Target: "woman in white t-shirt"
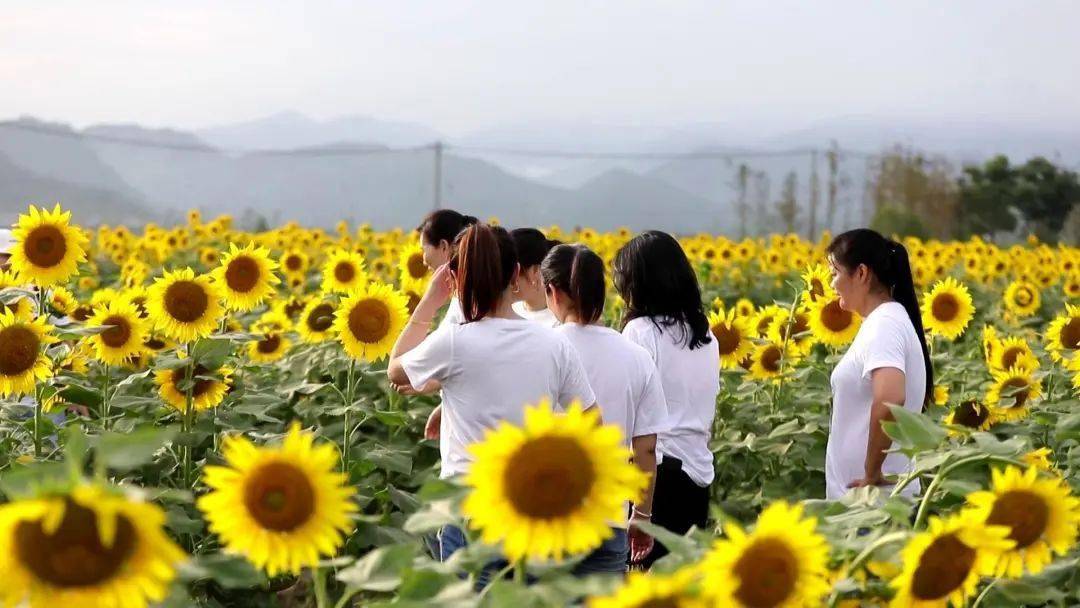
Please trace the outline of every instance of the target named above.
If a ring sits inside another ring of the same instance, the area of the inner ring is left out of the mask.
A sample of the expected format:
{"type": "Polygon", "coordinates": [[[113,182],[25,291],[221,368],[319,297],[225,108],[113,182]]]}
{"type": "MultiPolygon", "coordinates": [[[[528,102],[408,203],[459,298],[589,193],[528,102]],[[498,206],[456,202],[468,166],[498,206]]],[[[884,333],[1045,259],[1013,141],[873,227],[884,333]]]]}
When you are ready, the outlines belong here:
{"type": "Polygon", "coordinates": [[[544,287],[540,274],[540,265],[553,246],[560,244],[556,241],[550,240],[540,231],[534,228],[519,228],[511,231],[518,257],[519,271],[513,287],[515,298],[511,308],[521,317],[551,327],[557,326],[559,322],[548,306],[544,287]]]}
{"type": "MultiPolygon", "coordinates": [[[[659,433],[657,441],[658,464],[651,522],[682,535],[693,526],[704,527],[707,519],[711,483],[714,477],[713,455],[709,448],[719,386],[719,351],[717,341],[712,337],[696,276],[683,250],[674,238],[663,232],[647,231],[631,240],[617,253],[614,263],[614,285],[626,304],[622,334],[649,352],[659,372],[668,412],[667,428],[659,433]]],[[[658,543],[643,562],[648,566],[668,552],[662,544],[658,543]]]]}
{"type": "Polygon", "coordinates": [[[667,429],[667,409],[659,374],[649,353],[602,323],[605,295],[604,262],[597,254],[581,244],[560,244],[551,249],[541,266],[541,276],[547,296],[548,306],[560,323],[556,330],[568,339],[580,355],[590,384],[597,398],[605,423],[618,425],[623,431],[625,445],[632,450],[635,464],[649,476],[650,483],[641,499],[633,506],[628,529],[617,527],[612,537],[576,566],[575,573],[626,572],[628,556],[634,563],[644,558],[653,548],[653,539],[637,527],[634,522],[649,521],[652,514],[653,486],[656,473],[656,434],[667,429]]]}
{"type": "MultiPolygon", "coordinates": [[[[894,419],[887,404],[902,404],[905,409],[918,412],[932,393],[933,375],[907,253],[904,246],[868,229],[857,229],[838,235],[827,249],[833,274],[832,285],[838,295],[841,308],[859,314],[863,319],[859,332],[831,375],[833,398],[831,423],[826,456],[826,498],[836,499],[853,487],[893,484],[892,476],[910,471],[911,461],[902,453],[886,453],[892,442],[882,428],[882,422],[894,419]]],[[[905,494],[914,495],[920,490],[916,481],[905,488],[905,494]]]]}
{"type": "MultiPolygon", "coordinates": [[[[441,384],[443,400],[440,424],[441,479],[466,473],[473,458],[466,447],[482,439],[485,431],[504,421],[518,425],[523,422],[524,407],[548,398],[557,409],[578,400],[588,409],[597,403],[577,352],[567,340],[552,329],[520,318],[511,308],[511,284],[518,270],[512,239],[504,229],[476,223],[462,234],[456,256],[448,265],[439,268],[392,351],[387,374],[394,385],[423,386],[434,380],[441,384]],[[450,280],[456,285],[465,322],[445,325],[425,335],[437,311],[450,297],[450,280]]],[[[459,530],[450,530],[454,538],[447,546],[445,535],[439,557],[444,558],[461,546],[459,530]]]]}
{"type": "MultiPolygon", "coordinates": [[[[439,209],[428,214],[417,228],[419,232],[424,264],[433,272],[448,263],[454,250],[455,239],[468,227],[478,222],[477,218],[448,209],[439,209]]],[[[454,296],[449,299],[441,324],[461,323],[463,319],[458,298],[454,296]]]]}

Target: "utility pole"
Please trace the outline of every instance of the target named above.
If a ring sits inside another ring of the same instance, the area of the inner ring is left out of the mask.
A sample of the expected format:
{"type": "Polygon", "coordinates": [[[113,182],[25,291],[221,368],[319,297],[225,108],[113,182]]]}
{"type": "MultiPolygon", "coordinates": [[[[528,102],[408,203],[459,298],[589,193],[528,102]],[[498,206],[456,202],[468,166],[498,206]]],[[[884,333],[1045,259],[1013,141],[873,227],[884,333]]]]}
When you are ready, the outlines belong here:
{"type": "Polygon", "coordinates": [[[443,150],[444,146],[441,141],[437,141],[433,144],[434,164],[433,189],[433,205],[435,210],[440,209],[442,204],[442,170],[443,150]]]}
{"type": "Polygon", "coordinates": [[[815,148],[811,154],[811,164],[810,187],[808,238],[811,241],[816,241],[818,237],[817,232],[817,210],[819,201],[820,189],[818,173],[818,152],[815,148]]]}

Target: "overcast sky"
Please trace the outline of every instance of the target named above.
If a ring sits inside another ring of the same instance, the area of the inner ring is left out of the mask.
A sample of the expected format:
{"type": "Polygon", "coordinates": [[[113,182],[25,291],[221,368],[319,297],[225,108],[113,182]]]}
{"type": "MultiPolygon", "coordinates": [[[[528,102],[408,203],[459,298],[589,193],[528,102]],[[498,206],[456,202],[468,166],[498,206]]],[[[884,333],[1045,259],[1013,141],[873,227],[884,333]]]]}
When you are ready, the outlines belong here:
{"type": "Polygon", "coordinates": [[[610,124],[763,123],[794,127],[820,119],[852,114],[912,118],[959,116],[1030,125],[1080,125],[1080,1],[919,0],[575,1],[280,1],[0,1],[0,119],[27,114],[81,125],[112,120],[191,128],[249,119],[290,108],[320,118],[352,113],[423,123],[453,135],[500,125],[530,121],[589,121],[610,124]]]}

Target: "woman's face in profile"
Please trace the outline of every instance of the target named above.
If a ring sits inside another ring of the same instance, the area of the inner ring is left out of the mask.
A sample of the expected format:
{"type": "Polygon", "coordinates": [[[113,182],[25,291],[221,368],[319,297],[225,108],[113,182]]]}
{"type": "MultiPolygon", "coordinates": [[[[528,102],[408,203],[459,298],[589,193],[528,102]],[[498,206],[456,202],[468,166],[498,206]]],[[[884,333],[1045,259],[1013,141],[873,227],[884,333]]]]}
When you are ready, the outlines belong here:
{"type": "Polygon", "coordinates": [[[842,309],[850,312],[855,310],[852,296],[855,296],[855,284],[853,273],[850,272],[830,256],[829,262],[832,274],[831,286],[839,296],[839,304],[842,309]]]}
{"type": "Polygon", "coordinates": [[[423,254],[423,260],[426,266],[433,271],[440,267],[448,261],[450,246],[445,240],[440,242],[438,246],[431,244],[427,239],[422,236],[420,240],[423,254]]]}

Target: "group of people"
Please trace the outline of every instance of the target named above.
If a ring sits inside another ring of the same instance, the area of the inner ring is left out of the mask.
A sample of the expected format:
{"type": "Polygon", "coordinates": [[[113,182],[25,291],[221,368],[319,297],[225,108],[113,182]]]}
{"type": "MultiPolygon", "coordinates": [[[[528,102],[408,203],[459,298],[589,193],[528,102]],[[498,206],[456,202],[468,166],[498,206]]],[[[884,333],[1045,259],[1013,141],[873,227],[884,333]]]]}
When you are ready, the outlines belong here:
{"type": "MultiPolygon", "coordinates": [[[[695,271],[675,237],[660,231],[647,231],[631,239],[614,257],[612,280],[625,305],[620,332],[602,323],[606,291],[604,260],[583,244],[554,243],[533,227],[509,231],[448,209],[429,214],[418,227],[424,258],[434,275],[392,350],[387,374],[395,389],[406,394],[441,392],[441,402],[427,422],[426,437],[439,440],[443,479],[467,473],[471,458],[468,447],[501,422],[522,423],[524,405],[546,400],[561,408],[579,400],[583,407],[597,407],[603,422],[620,426],[636,465],[652,480],[642,498],[628,508],[628,524],[575,566],[578,573],[625,572],[631,562],[648,567],[667,551],[636,525],[646,520],[678,534],[706,525],[715,464],[709,445],[720,386],[718,341],[711,333],[695,271]]],[[[902,454],[886,453],[891,443],[880,424],[891,417],[889,403],[920,410],[932,385],[932,374],[904,247],[868,229],[838,235],[828,250],[841,306],[864,317],[860,332],[832,375],[834,407],[826,464],[827,496],[837,497],[856,485],[884,485],[911,466],[902,454]]],[[[448,525],[431,543],[434,556],[444,560],[467,543],[463,531],[448,525]]]]}

